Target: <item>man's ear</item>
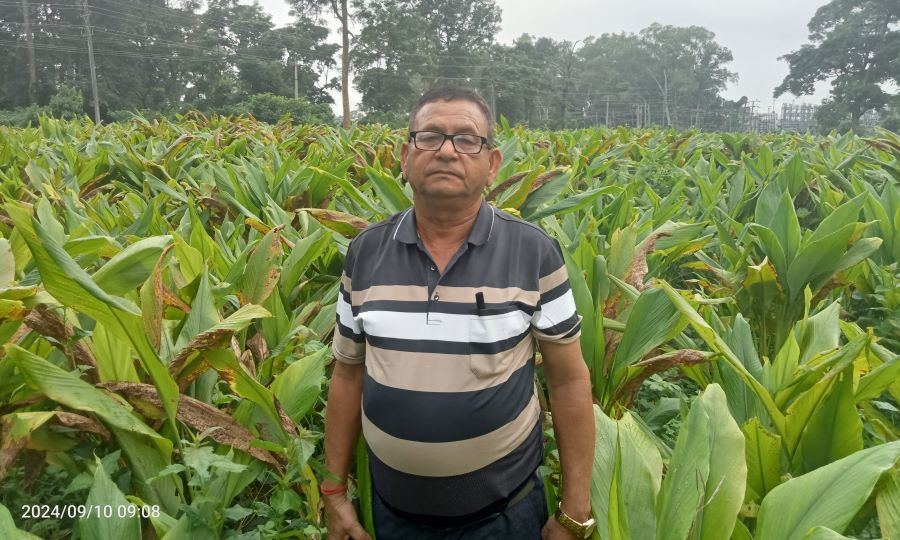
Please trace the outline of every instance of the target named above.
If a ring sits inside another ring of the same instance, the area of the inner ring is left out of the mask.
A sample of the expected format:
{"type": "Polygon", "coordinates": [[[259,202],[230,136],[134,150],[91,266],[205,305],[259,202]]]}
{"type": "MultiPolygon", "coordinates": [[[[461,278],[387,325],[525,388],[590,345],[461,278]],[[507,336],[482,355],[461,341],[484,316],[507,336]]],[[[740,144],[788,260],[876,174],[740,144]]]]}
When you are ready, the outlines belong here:
{"type": "Polygon", "coordinates": [[[495,147],[491,149],[489,157],[490,162],[488,174],[488,185],[491,185],[496,177],[503,162],[502,154],[499,148],[495,147]]]}
{"type": "Polygon", "coordinates": [[[406,161],[408,157],[409,151],[409,142],[405,142],[401,145],[400,154],[400,160],[401,172],[405,173],[406,167],[406,161]]]}

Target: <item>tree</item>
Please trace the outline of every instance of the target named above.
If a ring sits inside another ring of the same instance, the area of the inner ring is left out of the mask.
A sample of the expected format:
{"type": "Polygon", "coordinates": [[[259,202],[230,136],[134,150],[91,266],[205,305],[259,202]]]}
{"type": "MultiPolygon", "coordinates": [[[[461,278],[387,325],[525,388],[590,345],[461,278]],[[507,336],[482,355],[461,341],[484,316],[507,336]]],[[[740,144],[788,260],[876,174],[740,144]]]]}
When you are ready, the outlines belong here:
{"type": "Polygon", "coordinates": [[[703,104],[711,102],[728,83],[738,78],[723,65],[733,60],[730,50],[717,43],[713,32],[698,26],[682,27],[654,24],[640,32],[641,43],[646,55],[644,68],[659,92],[667,126],[678,126],[678,116],[672,112],[673,107],[698,111],[703,104]]]}
{"type": "Polygon", "coordinates": [[[636,34],[604,34],[597,38],[587,38],[579,53],[583,60],[579,85],[588,95],[584,105],[592,108],[596,117],[610,117],[612,123],[634,116],[635,124],[659,123],[677,128],[698,124],[696,116],[702,108],[723,104],[720,94],[729,82],[736,80],[737,75],[726,67],[732,60],[731,51],[716,42],[714,33],[700,26],[682,27],[654,24],[636,34]]]}
{"type": "Polygon", "coordinates": [[[354,41],[354,65],[357,70],[357,86],[363,94],[362,104],[365,113],[388,113],[395,116],[405,114],[417,96],[425,89],[442,80],[477,87],[481,84],[483,93],[489,93],[496,78],[491,75],[489,52],[499,29],[500,11],[493,0],[456,0],[450,1],[424,0],[353,0],[361,30],[354,41]]]}
{"type": "Polygon", "coordinates": [[[350,14],[348,10],[348,0],[286,0],[293,8],[292,12],[296,15],[311,14],[319,17],[323,11],[330,10],[341,26],[342,43],[341,48],[341,81],[342,103],[342,125],[346,130],[350,127],[349,82],[350,53],[349,46],[349,28],[350,14]]]}
{"type": "MultiPolygon", "coordinates": [[[[880,110],[888,103],[890,96],[881,86],[888,81],[900,82],[900,28],[896,27],[900,19],[900,3],[895,0],[833,0],[818,9],[808,24],[810,44],[803,44],[800,49],[779,57],[789,63],[790,72],[774,92],[775,98],[789,91],[797,96],[812,94],[817,81],[831,80],[831,98],[826,109],[828,118],[840,118],[836,110],[850,116],[850,127],[857,129],[860,117],[869,109],[880,110]]],[[[820,120],[829,121],[823,115],[820,120]]]]}

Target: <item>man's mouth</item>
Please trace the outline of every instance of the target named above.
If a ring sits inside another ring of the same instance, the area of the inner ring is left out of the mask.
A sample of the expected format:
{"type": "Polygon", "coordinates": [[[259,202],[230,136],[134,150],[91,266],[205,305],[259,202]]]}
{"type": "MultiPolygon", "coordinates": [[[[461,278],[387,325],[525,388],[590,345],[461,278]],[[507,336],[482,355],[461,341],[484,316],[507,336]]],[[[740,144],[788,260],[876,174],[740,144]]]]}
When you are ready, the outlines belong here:
{"type": "Polygon", "coordinates": [[[447,170],[434,170],[436,171],[432,171],[428,174],[432,175],[436,175],[441,174],[453,176],[457,177],[461,176],[457,173],[453,171],[447,170]]]}

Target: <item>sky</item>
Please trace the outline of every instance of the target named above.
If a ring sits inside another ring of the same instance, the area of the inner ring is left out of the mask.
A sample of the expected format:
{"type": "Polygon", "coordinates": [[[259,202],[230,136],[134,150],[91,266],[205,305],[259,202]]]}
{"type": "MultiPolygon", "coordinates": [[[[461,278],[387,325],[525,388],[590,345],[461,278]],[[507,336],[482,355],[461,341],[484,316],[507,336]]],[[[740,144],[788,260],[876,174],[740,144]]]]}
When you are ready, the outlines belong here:
{"type": "MultiPolygon", "coordinates": [[[[510,44],[523,33],[571,41],[581,40],[588,36],[623,32],[636,33],[654,23],[679,26],[702,26],[715,33],[717,42],[731,50],[734,60],[727,67],[738,74],[739,82],[730,84],[723,96],[732,100],[744,96],[759,101],[759,109],[764,111],[773,105],[778,109],[783,102],[817,103],[828,95],[828,82],[818,83],[814,95],[797,97],[787,93],[774,101],[772,92],[788,73],[788,64],[777,57],[797,49],[807,41],[808,31],[806,25],[819,7],[825,4],[827,0],[723,0],[632,0],[625,2],[618,0],[495,0],[502,11],[501,30],[496,39],[501,43],[510,44]]],[[[258,0],[278,26],[289,22],[288,7],[283,0],[258,0]]],[[[358,101],[360,95],[351,91],[351,109],[358,101]]],[[[334,31],[331,39],[340,39],[334,31]]]]}

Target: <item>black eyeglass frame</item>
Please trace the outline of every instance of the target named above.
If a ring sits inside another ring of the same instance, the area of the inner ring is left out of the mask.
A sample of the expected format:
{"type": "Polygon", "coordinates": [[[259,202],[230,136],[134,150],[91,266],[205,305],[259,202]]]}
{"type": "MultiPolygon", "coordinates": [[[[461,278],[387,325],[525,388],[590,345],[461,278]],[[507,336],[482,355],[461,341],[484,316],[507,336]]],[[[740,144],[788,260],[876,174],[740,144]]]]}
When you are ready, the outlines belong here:
{"type": "Polygon", "coordinates": [[[421,130],[417,131],[410,131],[408,137],[408,141],[412,141],[415,148],[421,151],[438,151],[449,138],[454,149],[457,153],[471,155],[479,154],[486,145],[489,149],[493,146],[487,138],[479,135],[462,133],[464,134],[447,134],[440,132],[429,130],[421,130]],[[443,139],[436,149],[425,149],[418,147],[416,140],[416,135],[420,133],[433,133],[443,136],[443,139]],[[459,136],[470,137],[476,137],[481,140],[481,144],[476,152],[464,152],[459,150],[454,139],[459,136]]]}

